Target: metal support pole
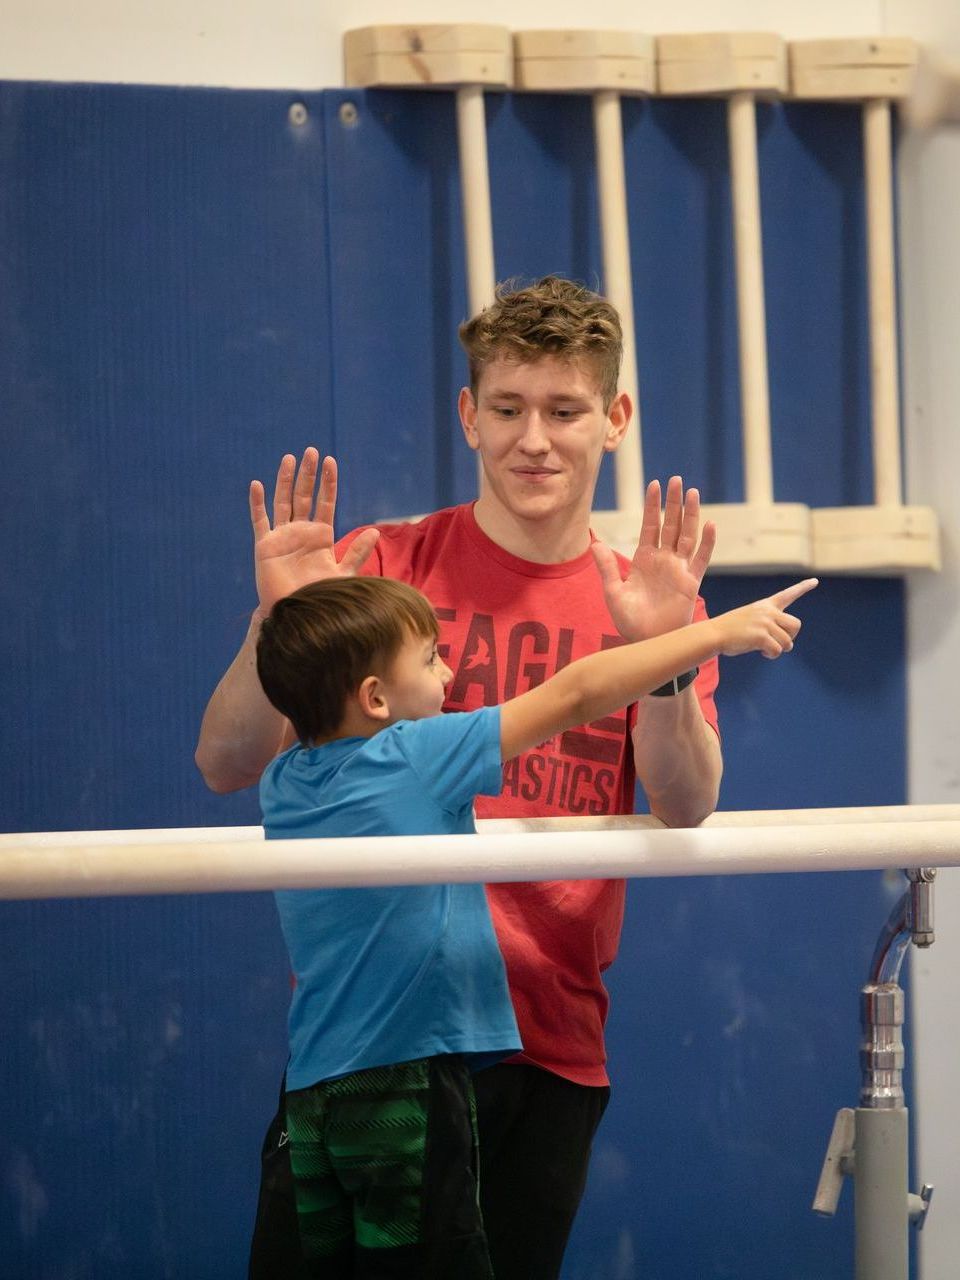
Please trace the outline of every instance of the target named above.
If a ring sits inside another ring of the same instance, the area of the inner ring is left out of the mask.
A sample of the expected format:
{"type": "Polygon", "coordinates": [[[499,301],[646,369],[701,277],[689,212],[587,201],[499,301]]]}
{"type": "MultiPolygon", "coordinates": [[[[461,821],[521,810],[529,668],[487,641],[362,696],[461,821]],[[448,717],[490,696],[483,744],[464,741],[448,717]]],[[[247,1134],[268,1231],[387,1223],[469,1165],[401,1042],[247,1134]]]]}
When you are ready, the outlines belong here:
{"type": "Polygon", "coordinates": [[[903,1090],[904,1047],[902,1037],[904,1018],[904,994],[897,981],[907,945],[928,946],[934,941],[932,891],[935,868],[919,868],[908,871],[909,886],[895,906],[879,936],[870,967],[870,979],[861,992],[861,1075],[860,1106],[854,1111],[843,1109],[837,1115],[813,1204],[814,1211],[829,1217],[835,1212],[845,1174],[854,1179],[855,1215],[855,1280],[909,1280],[909,1223],[922,1228],[934,1188],[925,1183],[919,1195],[908,1194],[909,1120],[903,1090]]]}
{"type": "Polygon", "coordinates": [[[855,1280],[907,1280],[909,1263],[908,1219],[908,1114],[906,1106],[893,1109],[877,1110],[861,1107],[856,1110],[854,1171],[855,1239],[855,1280]]]}

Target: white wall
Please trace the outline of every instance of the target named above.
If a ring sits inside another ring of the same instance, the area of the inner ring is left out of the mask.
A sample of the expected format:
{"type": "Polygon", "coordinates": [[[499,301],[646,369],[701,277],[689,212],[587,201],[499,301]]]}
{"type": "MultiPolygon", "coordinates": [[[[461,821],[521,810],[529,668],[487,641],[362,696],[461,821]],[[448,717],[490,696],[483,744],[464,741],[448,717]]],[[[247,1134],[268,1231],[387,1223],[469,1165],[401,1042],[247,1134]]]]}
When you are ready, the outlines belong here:
{"type": "MultiPolygon", "coordinates": [[[[908,620],[908,724],[909,798],[916,803],[960,802],[960,683],[955,666],[960,649],[960,520],[956,487],[960,474],[960,249],[956,213],[960,205],[960,126],[953,125],[925,135],[904,135],[900,153],[901,302],[904,368],[904,412],[907,500],[933,506],[942,517],[944,565],[941,575],[923,575],[910,582],[908,620]]],[[[921,1271],[926,1280],[955,1275],[960,1254],[960,1162],[956,1137],[957,1078],[960,1055],[960,1007],[955,979],[960,969],[960,871],[941,872],[935,889],[937,942],[929,952],[914,954],[912,965],[912,1031],[916,1069],[918,1178],[936,1184],[929,1223],[920,1238],[921,1271]]],[[[888,29],[906,32],[954,57],[960,55],[960,7],[952,0],[890,0],[886,14],[888,29]]]]}
{"type": "Polygon", "coordinates": [[[333,87],[342,84],[340,36],[347,28],[389,22],[490,22],[516,28],[595,26],[636,30],[639,19],[650,33],[686,30],[753,29],[778,31],[788,37],[876,33],[882,30],[882,4],[877,0],[810,0],[801,6],[793,0],[681,0],[650,0],[641,10],[630,0],[595,0],[587,15],[581,0],[554,0],[549,6],[526,0],[487,0],[481,7],[461,0],[412,0],[400,6],[384,0],[185,0],[5,0],[0,7],[0,78],[299,88],[333,87]]]}
{"type": "MultiPolygon", "coordinates": [[[[341,84],[340,36],[349,27],[392,21],[485,21],[517,27],[582,27],[585,13],[579,0],[555,0],[549,7],[526,0],[487,0],[481,11],[461,0],[414,0],[399,9],[383,0],[272,0],[83,0],[6,0],[0,11],[0,78],[311,88],[341,84]]],[[[944,524],[944,573],[918,578],[909,587],[909,735],[910,798],[917,802],[960,801],[960,686],[955,655],[960,654],[960,526],[956,492],[960,469],[960,248],[955,211],[960,207],[960,126],[923,138],[907,136],[901,149],[901,242],[905,419],[908,499],[938,509],[944,524]]],[[[913,1032],[917,1056],[919,1174],[940,1184],[921,1246],[925,1280],[952,1276],[960,1249],[960,1166],[954,1136],[956,1049],[960,1042],[960,1004],[954,992],[954,974],[960,971],[960,877],[942,875],[937,887],[938,943],[914,963],[913,1032]]],[[[649,0],[639,16],[648,32],[762,28],[792,38],[880,33],[913,35],[960,55],[960,6],[953,0],[771,0],[649,0]]],[[[598,27],[636,29],[639,14],[634,0],[594,0],[589,19],[598,27]]]]}

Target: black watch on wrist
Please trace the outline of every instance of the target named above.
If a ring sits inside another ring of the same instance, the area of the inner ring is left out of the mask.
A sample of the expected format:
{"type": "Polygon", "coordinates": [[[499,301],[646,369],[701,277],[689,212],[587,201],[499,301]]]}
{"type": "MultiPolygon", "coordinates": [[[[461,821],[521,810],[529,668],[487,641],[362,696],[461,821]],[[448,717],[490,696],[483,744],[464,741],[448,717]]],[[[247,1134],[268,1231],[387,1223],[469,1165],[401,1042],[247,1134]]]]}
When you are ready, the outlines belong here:
{"type": "Polygon", "coordinates": [[[699,667],[694,667],[651,691],[649,696],[666,697],[675,696],[690,685],[698,675],[699,667]]]}

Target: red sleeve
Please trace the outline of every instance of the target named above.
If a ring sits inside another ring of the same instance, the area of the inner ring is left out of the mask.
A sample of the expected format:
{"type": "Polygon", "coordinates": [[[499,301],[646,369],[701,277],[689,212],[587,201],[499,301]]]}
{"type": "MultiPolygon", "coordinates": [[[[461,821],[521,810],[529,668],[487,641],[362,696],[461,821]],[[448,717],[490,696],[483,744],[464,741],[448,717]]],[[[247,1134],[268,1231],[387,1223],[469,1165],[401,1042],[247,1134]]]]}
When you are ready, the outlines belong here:
{"type": "Polygon", "coordinates": [[[379,576],[419,585],[418,568],[424,549],[424,534],[430,527],[428,521],[411,521],[407,522],[363,525],[349,532],[338,541],[335,548],[338,560],[342,559],[343,554],[364,529],[377,528],[380,532],[380,537],[360,572],[361,576],[379,576]]]}
{"type": "MultiPolygon", "coordinates": [[[[382,538],[375,546],[372,552],[359,572],[363,576],[385,576],[380,543],[382,538]]],[[[345,553],[363,530],[377,526],[363,525],[352,530],[339,539],[335,545],[335,552],[338,563],[342,560],[345,553]]]]}

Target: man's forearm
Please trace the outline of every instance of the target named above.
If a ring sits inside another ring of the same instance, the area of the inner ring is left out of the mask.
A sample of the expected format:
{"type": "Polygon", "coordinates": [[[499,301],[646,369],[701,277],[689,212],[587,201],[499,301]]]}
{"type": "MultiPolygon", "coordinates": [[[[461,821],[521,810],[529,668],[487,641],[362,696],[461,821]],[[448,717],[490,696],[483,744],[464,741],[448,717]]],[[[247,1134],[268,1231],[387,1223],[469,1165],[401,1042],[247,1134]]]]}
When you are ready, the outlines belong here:
{"type": "Polygon", "coordinates": [[[638,704],[638,720],[633,735],[634,755],[638,780],[646,793],[651,812],[669,827],[695,826],[716,809],[722,772],[722,757],[718,737],[704,719],[693,685],[674,697],[643,697],[638,704]]]}
{"type": "Polygon", "coordinates": [[[270,703],[263,692],[256,669],[256,643],[259,632],[259,615],[255,612],[242,646],[211,697],[204,714],[194,759],[208,787],[219,793],[235,791],[256,783],[266,765],[290,739],[289,723],[270,703]]]}

